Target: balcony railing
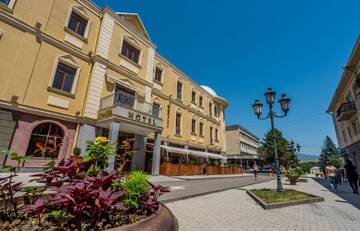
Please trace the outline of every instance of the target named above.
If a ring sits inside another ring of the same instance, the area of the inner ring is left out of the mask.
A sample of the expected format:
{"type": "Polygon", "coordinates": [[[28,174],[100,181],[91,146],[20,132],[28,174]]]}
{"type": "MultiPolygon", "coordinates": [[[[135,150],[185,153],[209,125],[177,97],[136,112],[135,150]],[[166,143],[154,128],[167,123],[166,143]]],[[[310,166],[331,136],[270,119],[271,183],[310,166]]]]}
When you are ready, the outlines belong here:
{"type": "Polygon", "coordinates": [[[100,109],[103,109],[116,106],[137,110],[156,117],[160,117],[160,108],[158,105],[149,103],[147,102],[143,102],[137,101],[135,96],[122,91],[117,91],[113,94],[102,98],[101,102],[100,109]]]}
{"type": "Polygon", "coordinates": [[[356,114],[357,110],[354,102],[347,102],[342,104],[341,104],[339,108],[336,113],[338,121],[342,121],[350,119],[352,116],[356,114]]]}

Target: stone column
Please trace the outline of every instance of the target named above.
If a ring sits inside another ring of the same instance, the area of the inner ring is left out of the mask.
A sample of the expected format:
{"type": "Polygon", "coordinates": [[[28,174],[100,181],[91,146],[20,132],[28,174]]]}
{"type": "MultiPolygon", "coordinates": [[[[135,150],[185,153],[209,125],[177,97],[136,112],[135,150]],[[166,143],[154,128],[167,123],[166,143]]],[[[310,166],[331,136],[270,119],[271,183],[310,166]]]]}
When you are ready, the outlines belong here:
{"type": "MultiPolygon", "coordinates": [[[[109,142],[112,144],[116,147],[118,140],[120,125],[120,123],[118,122],[112,122],[110,123],[109,132],[109,142]]],[[[114,170],[115,166],[115,156],[109,156],[108,159],[109,166],[108,166],[107,170],[112,171],[110,170],[114,170]]]]}
{"type": "Polygon", "coordinates": [[[86,154],[86,150],[87,146],[86,141],[90,140],[93,141],[95,140],[96,136],[96,127],[92,125],[86,124],[82,124],[80,127],[79,133],[76,146],[80,148],[81,150],[81,156],[83,156],[86,154]]]}
{"type": "Polygon", "coordinates": [[[146,137],[142,135],[135,135],[135,141],[134,148],[136,152],[133,154],[131,162],[131,169],[140,169],[144,170],[145,168],[145,153],[146,141],[146,137]]]}
{"type": "Polygon", "coordinates": [[[160,159],[161,141],[161,134],[157,132],[156,132],[154,136],[155,139],[154,140],[153,157],[152,160],[152,170],[151,174],[154,175],[159,175],[160,167],[160,159]]]}

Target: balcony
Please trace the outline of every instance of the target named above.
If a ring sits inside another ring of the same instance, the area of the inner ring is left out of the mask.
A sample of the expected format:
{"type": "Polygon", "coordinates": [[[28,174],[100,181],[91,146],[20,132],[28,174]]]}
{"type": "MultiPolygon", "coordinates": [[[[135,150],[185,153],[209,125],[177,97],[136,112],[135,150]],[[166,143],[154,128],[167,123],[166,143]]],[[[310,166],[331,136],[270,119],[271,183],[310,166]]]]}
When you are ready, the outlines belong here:
{"type": "Polygon", "coordinates": [[[356,114],[357,110],[354,102],[348,102],[341,104],[339,108],[336,113],[336,114],[338,121],[342,121],[349,120],[352,116],[356,114]]]}
{"type": "Polygon", "coordinates": [[[114,93],[101,99],[99,114],[99,119],[103,119],[107,117],[113,116],[122,117],[142,123],[147,125],[151,125],[155,126],[162,127],[162,121],[160,117],[160,106],[156,104],[152,104],[147,102],[144,102],[143,98],[138,97],[138,98],[133,95],[127,93],[123,91],[118,91],[114,93]]]}

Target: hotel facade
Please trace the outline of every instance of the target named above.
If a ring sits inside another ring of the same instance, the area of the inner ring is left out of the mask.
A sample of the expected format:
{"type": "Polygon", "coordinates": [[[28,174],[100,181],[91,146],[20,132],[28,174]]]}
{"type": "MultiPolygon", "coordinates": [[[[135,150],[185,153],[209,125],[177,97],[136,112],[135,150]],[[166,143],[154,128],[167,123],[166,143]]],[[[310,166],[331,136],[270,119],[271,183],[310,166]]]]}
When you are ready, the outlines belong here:
{"type": "Polygon", "coordinates": [[[248,130],[244,128],[239,125],[230,125],[226,127],[226,144],[227,150],[226,155],[228,164],[233,164],[242,166],[243,169],[253,168],[254,163],[259,159],[258,153],[258,148],[260,147],[260,143],[259,138],[248,130]]]}
{"type": "MultiPolygon", "coordinates": [[[[161,163],[170,161],[184,163],[195,162],[199,164],[210,159],[217,160],[222,163],[226,161],[225,122],[225,109],[228,105],[227,101],[218,95],[211,88],[199,85],[165,58],[156,52],[156,48],[139,16],[131,13],[118,13],[108,8],[101,9],[91,2],[84,0],[0,0],[0,145],[0,149],[9,149],[32,158],[23,165],[29,168],[40,167],[53,159],[57,161],[71,156],[75,147],[79,147],[82,155],[86,154],[86,140],[93,140],[97,136],[107,136],[112,143],[117,143],[117,153],[122,154],[122,143],[126,140],[130,141],[133,152],[128,169],[143,169],[155,175],[160,173],[161,163]]],[[[117,168],[117,156],[109,160],[111,168],[117,168]]]]}
{"type": "Polygon", "coordinates": [[[357,110],[360,109],[360,38],[358,38],[349,59],[344,69],[341,79],[337,87],[327,111],[332,115],[334,125],[341,154],[344,160],[351,159],[358,169],[360,168],[360,126],[359,122],[360,118],[360,112],[357,110]]]}

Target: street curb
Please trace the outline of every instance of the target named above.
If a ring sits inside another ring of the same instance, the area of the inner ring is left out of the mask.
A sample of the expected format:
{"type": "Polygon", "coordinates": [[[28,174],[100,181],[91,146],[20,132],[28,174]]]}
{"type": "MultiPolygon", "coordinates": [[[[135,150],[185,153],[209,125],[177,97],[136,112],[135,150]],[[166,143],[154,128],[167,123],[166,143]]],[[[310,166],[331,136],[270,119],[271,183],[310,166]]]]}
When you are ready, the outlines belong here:
{"type": "Polygon", "coordinates": [[[206,195],[216,193],[239,188],[245,187],[256,184],[272,181],[274,179],[267,179],[269,180],[260,181],[253,183],[248,183],[243,185],[231,187],[229,188],[215,190],[198,193],[189,195],[187,195],[175,198],[163,199],[159,199],[159,203],[160,202],[164,204],[181,200],[197,197],[206,195]]]}
{"type": "Polygon", "coordinates": [[[252,198],[262,207],[266,210],[269,209],[273,209],[291,206],[305,204],[325,201],[326,200],[322,197],[317,196],[312,194],[308,194],[314,196],[314,198],[310,198],[301,200],[297,200],[288,202],[267,203],[261,199],[249,190],[246,190],[247,194],[252,198]]]}

